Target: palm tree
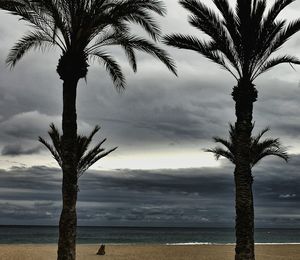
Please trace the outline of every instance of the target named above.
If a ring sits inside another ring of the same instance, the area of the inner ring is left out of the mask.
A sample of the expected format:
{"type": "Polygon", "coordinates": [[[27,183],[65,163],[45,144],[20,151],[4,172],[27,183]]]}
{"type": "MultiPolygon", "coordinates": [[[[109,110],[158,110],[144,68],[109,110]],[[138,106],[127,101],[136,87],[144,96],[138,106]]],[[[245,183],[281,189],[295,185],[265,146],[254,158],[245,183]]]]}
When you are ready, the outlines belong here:
{"type": "Polygon", "coordinates": [[[161,0],[30,0],[0,0],[0,8],[20,17],[32,26],[32,31],[27,33],[13,46],[6,61],[12,68],[29,50],[36,48],[44,49],[50,46],[57,46],[61,51],[61,56],[58,63],[57,72],[63,82],[62,146],[61,153],[62,159],[63,183],[62,188],[63,206],[59,226],[58,260],[74,260],[76,256],[75,248],[77,219],[76,215],[77,185],[78,181],[76,163],[77,116],[76,111],[76,93],[78,81],[87,76],[89,62],[95,60],[102,63],[111,77],[115,87],[120,90],[125,88],[125,78],[119,65],[105,47],[117,45],[123,47],[133,71],[137,71],[136,50],[148,53],[163,62],[172,73],[176,74],[174,63],[167,53],[156,45],[155,41],[160,40],[161,30],[152,15],[154,13],[164,17],[166,10],[161,0]],[[136,24],[146,31],[154,41],[134,35],[129,28],[129,24],[136,24]]]}
{"type": "MultiPolygon", "coordinates": [[[[116,147],[107,151],[103,148],[102,149],[102,145],[106,140],[105,138],[96,144],[92,149],[88,149],[91,143],[94,136],[101,128],[97,125],[92,131],[89,136],[78,135],[75,143],[76,147],[76,157],[75,164],[77,171],[77,178],[81,177],[86,171],[87,169],[98,161],[117,149],[116,147]]],[[[62,136],[56,126],[52,123],[48,132],[52,142],[52,145],[47,142],[46,140],[39,136],[39,141],[48,149],[61,168],[62,168],[64,159],[62,155],[62,136]]]]}
{"type": "Polygon", "coordinates": [[[267,11],[266,0],[237,0],[235,10],[231,7],[228,0],[212,0],[218,12],[209,8],[199,0],[179,0],[180,4],[191,13],[189,17],[189,23],[194,27],[209,36],[209,40],[201,40],[194,36],[178,34],[169,35],[165,36],[165,43],[177,48],[195,51],[217,64],[230,73],[238,83],[233,89],[232,96],[235,102],[236,118],[235,128],[236,132],[235,146],[236,150],[235,178],[236,194],[236,260],[254,260],[254,216],[252,186],[251,161],[249,151],[251,143],[253,104],[257,99],[257,91],[253,83],[256,78],[263,73],[282,63],[295,64],[300,64],[300,60],[290,55],[272,55],[292,36],[300,30],[300,19],[289,23],[283,19],[277,19],[282,10],[296,0],[276,0],[267,11]]]}
{"type": "MultiPolygon", "coordinates": [[[[287,153],[285,148],[283,148],[278,138],[274,139],[272,138],[268,138],[262,141],[261,140],[264,134],[270,130],[269,128],[264,128],[260,133],[255,136],[251,136],[250,141],[250,163],[251,169],[262,159],[268,156],[276,156],[283,159],[287,162],[289,157],[287,153]]],[[[219,137],[214,137],[214,141],[224,146],[224,147],[217,146],[217,147],[211,149],[207,149],[204,151],[210,152],[214,154],[217,160],[223,157],[227,159],[235,165],[236,163],[236,149],[235,144],[236,144],[235,140],[237,135],[235,127],[231,123],[230,125],[229,136],[229,140],[224,139],[219,137]]],[[[254,129],[254,123],[251,128],[254,129]]]]}

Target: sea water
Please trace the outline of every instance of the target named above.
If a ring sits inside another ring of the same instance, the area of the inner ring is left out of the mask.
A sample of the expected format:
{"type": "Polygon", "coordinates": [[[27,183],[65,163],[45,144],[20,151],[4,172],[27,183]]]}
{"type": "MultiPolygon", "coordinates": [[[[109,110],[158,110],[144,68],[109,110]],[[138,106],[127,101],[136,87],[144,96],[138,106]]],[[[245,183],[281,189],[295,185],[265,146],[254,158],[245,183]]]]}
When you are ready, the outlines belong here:
{"type": "MultiPolygon", "coordinates": [[[[230,244],[235,242],[234,228],[161,228],[139,227],[78,227],[77,232],[77,243],[86,244],[100,243],[109,244],[230,244]]],[[[58,227],[52,226],[0,226],[0,244],[7,244],[30,243],[36,244],[57,243],[58,235],[58,227]]],[[[255,230],[255,239],[256,243],[271,244],[286,244],[300,243],[300,229],[285,229],[264,228],[255,230]]]]}

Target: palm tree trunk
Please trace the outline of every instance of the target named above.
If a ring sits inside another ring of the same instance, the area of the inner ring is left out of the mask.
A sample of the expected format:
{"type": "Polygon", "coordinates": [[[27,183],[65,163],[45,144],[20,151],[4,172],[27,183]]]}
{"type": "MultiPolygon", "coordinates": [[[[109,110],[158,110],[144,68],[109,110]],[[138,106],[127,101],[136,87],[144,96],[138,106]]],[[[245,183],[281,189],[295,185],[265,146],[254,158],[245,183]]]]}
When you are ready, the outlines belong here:
{"type": "Polygon", "coordinates": [[[237,120],[235,124],[237,133],[235,142],[236,152],[236,165],[234,175],[235,179],[236,197],[236,237],[235,260],[255,260],[254,247],[254,212],[252,186],[253,180],[251,171],[250,160],[250,140],[252,129],[252,124],[253,104],[256,100],[257,96],[257,92],[253,84],[249,81],[241,80],[236,88],[235,87],[232,94],[236,104],[236,114],[237,120]]]}
{"type": "Polygon", "coordinates": [[[77,218],[76,211],[77,193],[78,189],[77,184],[77,172],[75,164],[76,149],[77,127],[76,102],[76,92],[78,80],[70,77],[70,78],[64,80],[63,87],[63,110],[62,123],[63,135],[62,140],[63,166],[62,164],[63,175],[62,192],[63,206],[60,218],[59,227],[58,260],[76,260],[76,236],[77,218]]]}

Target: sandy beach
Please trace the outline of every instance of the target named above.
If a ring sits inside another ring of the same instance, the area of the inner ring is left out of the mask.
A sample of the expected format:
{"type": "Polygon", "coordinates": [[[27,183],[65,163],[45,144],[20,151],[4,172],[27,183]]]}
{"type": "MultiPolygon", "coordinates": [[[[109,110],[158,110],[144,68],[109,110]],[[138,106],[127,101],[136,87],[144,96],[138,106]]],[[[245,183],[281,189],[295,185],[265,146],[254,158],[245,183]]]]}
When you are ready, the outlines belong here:
{"type": "MultiPolygon", "coordinates": [[[[234,247],[229,245],[197,245],[185,246],[147,245],[106,245],[106,256],[97,256],[96,253],[99,245],[77,245],[77,260],[97,260],[101,259],[112,260],[171,260],[232,260],[234,255],[234,247]]],[[[56,245],[38,245],[0,245],[0,260],[56,260],[56,245]]],[[[300,245],[256,245],[256,260],[300,260],[300,245]]]]}

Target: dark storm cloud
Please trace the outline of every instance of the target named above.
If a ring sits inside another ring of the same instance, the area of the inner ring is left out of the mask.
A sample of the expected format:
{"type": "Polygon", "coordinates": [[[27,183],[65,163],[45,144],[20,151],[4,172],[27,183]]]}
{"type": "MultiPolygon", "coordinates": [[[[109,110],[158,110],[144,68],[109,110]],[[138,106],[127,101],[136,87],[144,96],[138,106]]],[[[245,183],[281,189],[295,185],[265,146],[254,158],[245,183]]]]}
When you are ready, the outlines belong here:
{"type": "Polygon", "coordinates": [[[54,208],[52,203],[51,202],[49,203],[42,204],[40,203],[35,203],[31,206],[17,205],[9,203],[0,203],[0,207],[2,208],[1,213],[2,217],[14,220],[18,220],[23,218],[32,220],[41,219],[45,217],[49,220],[51,220],[54,211],[56,216],[57,213],[55,208],[54,208]]]}
{"type": "Polygon", "coordinates": [[[31,112],[26,112],[15,115],[9,119],[0,123],[2,129],[2,133],[11,138],[16,138],[28,140],[37,140],[38,134],[46,133],[49,123],[53,122],[59,125],[59,116],[56,117],[43,114],[37,111],[29,111],[31,112]]]}
{"type": "MultiPolygon", "coordinates": [[[[127,78],[127,90],[120,95],[116,92],[105,70],[97,64],[90,66],[87,82],[81,81],[78,88],[78,109],[79,131],[86,134],[96,123],[101,125],[101,136],[109,138],[109,147],[117,146],[129,155],[137,150],[141,153],[146,152],[151,148],[161,153],[171,144],[183,151],[190,152],[185,148],[192,144],[200,148],[212,146],[211,136],[227,137],[228,122],[234,122],[234,103],[230,95],[233,87],[236,83],[228,74],[196,53],[164,47],[177,61],[179,77],[175,77],[168,72],[166,68],[149,56],[138,53],[138,74],[132,73],[119,50],[112,53],[121,65],[127,78]]],[[[221,168],[182,169],[174,170],[118,170],[103,172],[92,171],[80,180],[79,207],[79,224],[167,225],[198,225],[202,226],[233,225],[234,219],[234,190],[232,172],[232,167],[223,163],[221,168]]],[[[5,160],[14,155],[22,155],[32,153],[32,161],[36,160],[38,135],[47,138],[48,125],[53,121],[58,127],[61,123],[62,103],[62,84],[55,70],[60,53],[55,49],[45,53],[31,52],[12,70],[6,67],[4,62],[9,50],[27,29],[15,18],[0,12],[0,148],[5,160]]],[[[57,224],[60,211],[61,175],[59,170],[45,167],[36,167],[28,168],[24,166],[7,170],[0,170],[0,224],[57,224]]],[[[300,120],[299,111],[300,89],[298,85],[299,77],[299,67],[296,72],[287,65],[268,73],[255,83],[259,91],[259,98],[253,107],[257,130],[270,125],[272,137],[280,137],[285,145],[300,149],[300,120]]],[[[285,165],[277,161],[267,161],[255,170],[256,217],[259,225],[299,226],[300,180],[298,170],[300,166],[300,156],[293,156],[289,164],[285,165]]],[[[167,0],[168,16],[161,20],[164,33],[181,32],[199,35],[187,22],[187,13],[179,6],[178,1],[167,0]]],[[[300,57],[300,33],[283,49],[300,57]]],[[[289,12],[299,16],[300,5],[297,0],[289,12]]]]}
{"type": "MultiPolygon", "coordinates": [[[[131,151],[138,148],[142,150],[149,146],[156,146],[162,149],[171,143],[183,146],[197,142],[200,147],[208,142],[212,136],[218,135],[225,136],[227,132],[227,122],[234,122],[234,104],[230,95],[232,87],[237,83],[226,73],[199,55],[188,51],[178,50],[164,46],[177,61],[179,77],[174,77],[160,63],[149,56],[138,54],[138,73],[134,75],[130,70],[120,50],[112,52],[123,68],[127,78],[128,88],[122,95],[117,94],[105,70],[97,64],[90,67],[87,82],[81,81],[78,91],[78,118],[81,123],[79,127],[80,131],[85,132],[97,124],[102,125],[102,135],[110,139],[113,145],[117,145],[125,150],[131,151]]],[[[38,135],[45,135],[49,124],[53,121],[59,126],[62,110],[61,83],[55,71],[59,54],[58,50],[52,50],[44,53],[38,52],[32,52],[21,61],[12,72],[4,66],[4,61],[10,48],[22,34],[26,27],[17,22],[15,18],[1,13],[0,31],[6,31],[0,50],[0,58],[3,62],[0,68],[0,89],[2,94],[0,98],[1,123],[0,146],[9,146],[16,137],[22,147],[35,147],[38,135]],[[7,30],[7,23],[12,24],[13,30],[7,30]]],[[[269,73],[256,83],[259,90],[259,99],[255,106],[254,119],[259,127],[270,125],[275,134],[285,137],[288,146],[292,143],[292,139],[299,137],[300,121],[296,115],[292,116],[292,111],[296,111],[300,92],[296,82],[287,81],[286,75],[296,77],[297,73],[287,66],[281,66],[278,73],[269,73]]],[[[161,20],[165,33],[178,31],[196,33],[186,21],[187,12],[180,7],[177,1],[165,1],[169,10],[169,15],[161,20]],[[182,14],[182,22],[178,22],[178,13],[182,14]]],[[[300,37],[298,34],[286,49],[296,54],[300,53],[296,48],[296,43],[300,37]]],[[[296,3],[289,11],[299,8],[296,3]]]]}
{"type": "Polygon", "coordinates": [[[29,149],[25,149],[19,144],[13,144],[11,145],[7,145],[3,147],[1,154],[4,155],[16,156],[21,155],[29,155],[37,153],[41,150],[41,148],[43,147],[39,146],[29,149]]]}
{"type": "MultiPolygon", "coordinates": [[[[166,225],[207,226],[232,226],[234,221],[234,199],[233,166],[223,162],[221,168],[180,169],[174,170],[131,170],[123,169],[111,171],[90,171],[80,179],[78,208],[78,216],[80,225],[153,225],[162,226],[166,225]]],[[[33,223],[56,224],[58,220],[61,204],[60,198],[61,178],[60,170],[46,167],[16,167],[9,170],[0,172],[0,224],[19,223],[33,223]]],[[[293,155],[289,165],[274,159],[269,159],[259,165],[254,171],[255,180],[254,185],[254,191],[257,226],[299,226],[300,210],[298,206],[300,202],[300,180],[299,175],[300,155],[293,155]]]]}
{"type": "MultiPolygon", "coordinates": [[[[196,140],[200,142],[204,140],[210,139],[212,135],[219,135],[223,133],[222,128],[220,132],[220,126],[225,125],[227,128],[227,122],[230,121],[232,109],[230,107],[231,103],[230,93],[220,92],[216,103],[216,92],[219,88],[218,84],[212,83],[206,80],[185,79],[177,80],[174,78],[167,82],[162,75],[163,80],[154,78],[144,79],[129,79],[130,84],[126,92],[119,96],[110,88],[103,88],[101,91],[94,87],[94,82],[90,82],[90,86],[94,94],[92,106],[85,106],[80,101],[78,107],[79,117],[85,118],[85,121],[91,125],[98,120],[103,128],[103,134],[111,139],[120,146],[130,148],[131,145],[137,146],[154,145],[163,146],[170,142],[178,143],[190,142],[196,140]],[[115,109],[109,109],[113,103],[115,109]],[[222,113],[223,117],[218,116],[222,113]]],[[[81,96],[86,96],[90,93],[80,95],[83,88],[79,92],[79,101],[81,96]]]]}

